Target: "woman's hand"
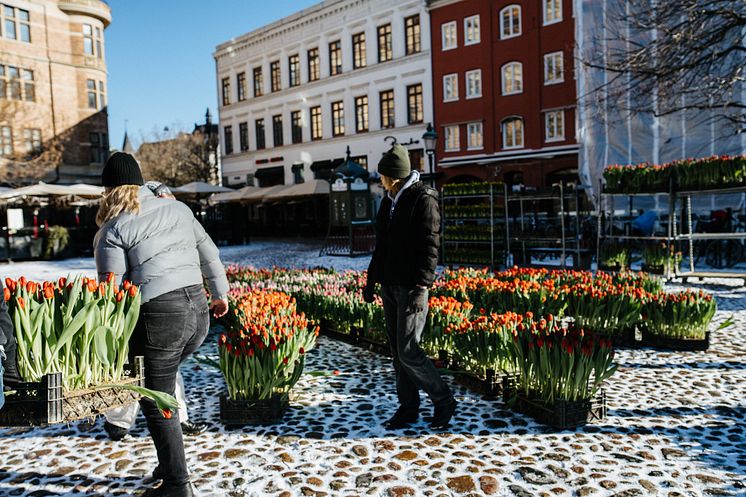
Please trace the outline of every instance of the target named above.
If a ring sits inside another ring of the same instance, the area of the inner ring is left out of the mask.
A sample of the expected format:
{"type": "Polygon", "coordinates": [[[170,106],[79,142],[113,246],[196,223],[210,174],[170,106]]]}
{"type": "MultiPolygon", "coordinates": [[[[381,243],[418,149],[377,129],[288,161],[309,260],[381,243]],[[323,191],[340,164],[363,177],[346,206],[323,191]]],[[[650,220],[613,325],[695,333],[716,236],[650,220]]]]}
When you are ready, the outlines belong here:
{"type": "Polygon", "coordinates": [[[210,304],[210,308],[215,318],[219,318],[226,314],[228,310],[228,303],[227,299],[213,299],[210,304]]]}

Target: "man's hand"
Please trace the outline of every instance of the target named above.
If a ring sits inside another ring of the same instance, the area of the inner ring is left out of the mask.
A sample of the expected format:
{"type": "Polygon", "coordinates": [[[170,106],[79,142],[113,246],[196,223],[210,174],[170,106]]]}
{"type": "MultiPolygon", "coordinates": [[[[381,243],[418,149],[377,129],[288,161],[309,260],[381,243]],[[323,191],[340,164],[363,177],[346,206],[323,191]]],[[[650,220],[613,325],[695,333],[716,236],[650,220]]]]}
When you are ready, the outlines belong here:
{"type": "Polygon", "coordinates": [[[364,302],[369,303],[373,303],[374,301],[374,284],[370,283],[367,283],[362,292],[364,302]]]}
{"type": "Polygon", "coordinates": [[[228,309],[228,303],[227,299],[213,299],[210,304],[210,308],[215,318],[219,318],[223,316],[227,313],[228,309]]]}

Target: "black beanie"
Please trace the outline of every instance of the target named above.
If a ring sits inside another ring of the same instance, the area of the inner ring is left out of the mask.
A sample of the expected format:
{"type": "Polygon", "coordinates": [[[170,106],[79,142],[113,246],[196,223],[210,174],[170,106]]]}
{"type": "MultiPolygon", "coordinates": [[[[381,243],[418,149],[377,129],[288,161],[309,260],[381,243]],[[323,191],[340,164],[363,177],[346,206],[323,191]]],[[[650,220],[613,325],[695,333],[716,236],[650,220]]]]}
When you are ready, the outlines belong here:
{"type": "Polygon", "coordinates": [[[125,185],[135,185],[142,186],[144,183],[141,171],[139,165],[132,155],[122,152],[115,152],[108,159],[103,169],[102,176],[102,186],[107,187],[115,187],[125,185]]]}
{"type": "Polygon", "coordinates": [[[401,179],[406,178],[411,172],[411,167],[408,150],[403,146],[395,142],[391,149],[384,153],[378,164],[378,170],[379,174],[392,178],[401,179]]]}

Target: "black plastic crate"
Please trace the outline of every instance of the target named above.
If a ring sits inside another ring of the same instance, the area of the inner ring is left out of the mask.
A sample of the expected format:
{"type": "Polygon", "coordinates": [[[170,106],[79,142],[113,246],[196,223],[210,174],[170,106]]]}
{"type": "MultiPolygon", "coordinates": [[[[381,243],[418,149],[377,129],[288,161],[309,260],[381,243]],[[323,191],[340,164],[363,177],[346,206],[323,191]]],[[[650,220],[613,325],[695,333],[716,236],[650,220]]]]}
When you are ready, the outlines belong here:
{"type": "Polygon", "coordinates": [[[282,419],[289,406],[289,396],[287,392],[283,394],[274,394],[268,399],[254,400],[230,399],[228,395],[224,394],[220,396],[220,419],[223,424],[227,426],[266,425],[276,424],[282,421],[282,419]]]}
{"type": "Polygon", "coordinates": [[[13,394],[6,396],[6,404],[0,411],[0,426],[42,426],[50,424],[70,422],[82,419],[93,418],[113,408],[119,407],[139,400],[140,396],[134,392],[113,386],[126,384],[144,386],[144,358],[140,356],[135,358],[133,367],[126,371],[129,378],[113,384],[96,386],[90,389],[63,392],[62,373],[53,373],[45,375],[40,382],[25,382],[13,387],[13,394]]]}
{"type": "Polygon", "coordinates": [[[636,331],[634,327],[630,327],[624,329],[617,333],[607,335],[601,332],[597,333],[602,337],[611,340],[613,348],[637,348],[641,346],[641,343],[636,338],[636,331]]]}
{"type": "Polygon", "coordinates": [[[454,381],[459,384],[476,393],[483,395],[485,399],[495,399],[504,395],[505,375],[499,373],[489,368],[484,376],[478,375],[474,373],[466,371],[454,371],[454,381]]]}
{"type": "Polygon", "coordinates": [[[596,421],[601,421],[607,417],[606,393],[604,389],[600,389],[594,397],[590,399],[574,401],[559,399],[550,405],[545,402],[530,395],[526,395],[524,391],[517,389],[517,378],[513,376],[504,376],[503,381],[503,399],[516,411],[527,415],[541,423],[560,430],[577,428],[596,421]]]}
{"type": "Polygon", "coordinates": [[[358,344],[358,339],[359,333],[357,329],[351,329],[350,332],[341,331],[331,322],[326,320],[321,322],[320,330],[320,334],[339,341],[354,345],[358,344]]]}
{"type": "Polygon", "coordinates": [[[705,351],[709,349],[710,343],[710,332],[706,332],[704,340],[672,338],[651,333],[643,328],[641,345],[647,347],[665,350],[684,351],[705,351]]]}

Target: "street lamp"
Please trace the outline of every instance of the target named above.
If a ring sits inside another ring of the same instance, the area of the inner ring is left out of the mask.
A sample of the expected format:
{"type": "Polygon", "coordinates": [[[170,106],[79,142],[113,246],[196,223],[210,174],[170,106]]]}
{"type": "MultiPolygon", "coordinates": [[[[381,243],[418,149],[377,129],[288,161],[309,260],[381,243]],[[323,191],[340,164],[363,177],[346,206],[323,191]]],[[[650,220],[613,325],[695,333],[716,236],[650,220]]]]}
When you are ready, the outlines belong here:
{"type": "Polygon", "coordinates": [[[422,136],[424,143],[426,152],[428,156],[429,168],[430,182],[432,187],[435,188],[434,165],[434,156],[438,135],[434,130],[432,124],[428,123],[426,131],[422,136]]]}

